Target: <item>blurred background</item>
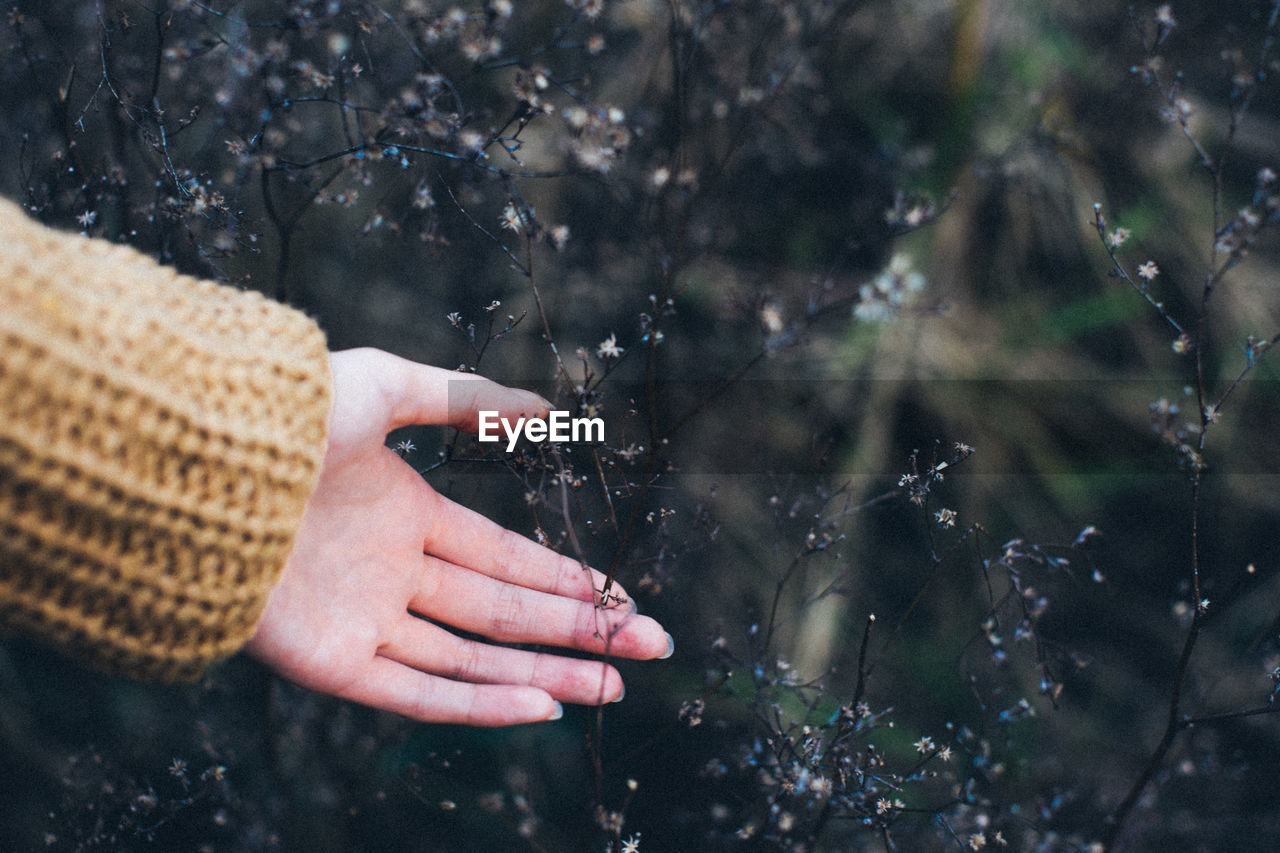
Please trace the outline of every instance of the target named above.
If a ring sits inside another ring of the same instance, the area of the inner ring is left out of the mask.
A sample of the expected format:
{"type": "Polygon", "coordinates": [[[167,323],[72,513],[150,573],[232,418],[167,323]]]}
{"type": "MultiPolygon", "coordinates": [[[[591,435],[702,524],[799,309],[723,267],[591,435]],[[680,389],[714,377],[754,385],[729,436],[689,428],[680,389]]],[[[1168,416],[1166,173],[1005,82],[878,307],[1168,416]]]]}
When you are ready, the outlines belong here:
{"type": "Polygon", "coordinates": [[[263,291],[315,315],[337,348],[367,345],[531,388],[606,420],[606,447],[490,453],[443,431],[413,430],[411,462],[441,491],[610,572],[676,635],[677,654],[665,663],[625,664],[626,702],[507,732],[419,726],[299,690],[237,657],[192,686],[142,685],[106,678],[15,637],[0,645],[0,845],[8,849],[435,850],[678,850],[1091,849],[1160,740],[1192,610],[1192,467],[1175,445],[1198,442],[1197,362],[1211,402],[1252,364],[1206,431],[1195,535],[1207,607],[1179,712],[1206,722],[1181,732],[1118,836],[1116,849],[1267,850],[1275,847],[1280,730],[1268,712],[1280,660],[1277,371],[1263,344],[1280,332],[1274,170],[1280,168],[1273,4],[868,0],[841,2],[604,0],[140,3],[0,2],[1,191],[46,223],[135,246],[188,272],[263,291]],[[1146,300],[1132,283],[1145,262],[1158,265],[1146,300]],[[1199,342],[1189,355],[1163,311],[1199,342]],[[1206,301],[1205,276],[1231,260],[1206,301]]]}

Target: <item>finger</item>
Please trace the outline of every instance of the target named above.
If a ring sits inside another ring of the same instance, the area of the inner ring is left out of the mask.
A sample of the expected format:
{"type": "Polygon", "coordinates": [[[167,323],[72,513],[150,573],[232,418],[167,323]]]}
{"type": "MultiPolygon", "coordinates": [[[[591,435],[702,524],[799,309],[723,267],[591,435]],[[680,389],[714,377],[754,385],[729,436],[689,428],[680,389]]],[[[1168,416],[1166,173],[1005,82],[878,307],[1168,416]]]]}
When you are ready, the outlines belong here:
{"type": "Polygon", "coordinates": [[[535,643],[574,648],[590,652],[637,659],[661,658],[670,653],[670,638],[656,621],[635,613],[628,608],[600,608],[589,603],[513,585],[432,557],[425,557],[426,563],[416,591],[408,604],[411,611],[461,629],[480,634],[499,642],[535,643]]]}
{"type": "MultiPolygon", "coordinates": [[[[430,490],[424,514],[430,522],[423,548],[425,553],[503,581],[527,588],[584,601],[594,601],[597,591],[602,590],[606,579],[603,574],[503,527],[481,514],[460,505],[430,490]]],[[[614,583],[609,592],[611,603],[629,602],[622,587],[614,583]]]]}
{"type": "Polygon", "coordinates": [[[425,620],[407,614],[394,641],[382,647],[380,654],[416,669],[456,681],[486,684],[531,685],[545,691],[558,701],[588,705],[600,704],[619,700],[623,694],[622,678],[614,667],[602,661],[573,659],[551,654],[506,648],[459,637],[425,620]]]}
{"type": "Polygon", "coordinates": [[[389,658],[375,656],[360,679],[339,693],[342,698],[398,714],[420,722],[464,724],[474,726],[494,727],[558,719],[564,710],[547,692],[532,686],[477,684],[458,682],[421,672],[389,658]]]}
{"type": "Polygon", "coordinates": [[[378,353],[381,360],[376,376],[383,392],[390,404],[391,429],[411,425],[448,425],[474,434],[478,428],[478,411],[493,411],[514,421],[518,417],[546,417],[551,407],[549,402],[533,392],[505,387],[482,377],[421,364],[386,353],[378,353]]]}

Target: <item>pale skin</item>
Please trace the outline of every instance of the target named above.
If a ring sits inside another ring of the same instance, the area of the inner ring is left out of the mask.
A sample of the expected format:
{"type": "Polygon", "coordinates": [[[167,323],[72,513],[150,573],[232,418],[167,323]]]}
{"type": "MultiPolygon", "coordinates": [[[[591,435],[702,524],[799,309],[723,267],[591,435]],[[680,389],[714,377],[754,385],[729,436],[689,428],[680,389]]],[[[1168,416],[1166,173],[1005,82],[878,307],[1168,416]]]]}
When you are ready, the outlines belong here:
{"type": "Polygon", "coordinates": [[[635,613],[624,590],[615,584],[601,605],[604,576],[443,497],[384,442],[391,429],[414,424],[439,424],[475,432],[479,410],[496,410],[506,417],[545,415],[550,407],[541,397],[472,376],[420,365],[373,349],[332,353],[333,399],[328,444],[319,482],[307,505],[294,548],[246,651],[285,677],[304,686],[421,721],[496,726],[554,719],[562,714],[562,703],[595,704],[621,700],[624,683],[609,662],[507,647],[458,637],[446,625],[495,641],[575,649],[619,658],[650,659],[669,656],[672,641],[656,621],[635,613]]]}

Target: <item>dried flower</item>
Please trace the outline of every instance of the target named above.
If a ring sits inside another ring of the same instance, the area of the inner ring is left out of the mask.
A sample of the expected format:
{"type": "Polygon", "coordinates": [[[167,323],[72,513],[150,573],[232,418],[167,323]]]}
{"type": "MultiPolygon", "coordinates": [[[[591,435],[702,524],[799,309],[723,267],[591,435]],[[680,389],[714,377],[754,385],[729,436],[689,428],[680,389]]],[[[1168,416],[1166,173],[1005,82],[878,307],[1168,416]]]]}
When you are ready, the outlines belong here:
{"type": "Polygon", "coordinates": [[[913,268],[912,262],[906,255],[894,255],[887,268],[872,281],[860,287],[858,300],[853,309],[854,314],[859,320],[884,322],[893,319],[913,295],[924,289],[926,282],[924,276],[913,268]]]}
{"type": "Polygon", "coordinates": [[[562,224],[552,227],[548,234],[548,240],[556,251],[562,251],[565,247],[569,239],[570,231],[568,226],[562,224]]]}
{"type": "Polygon", "coordinates": [[[611,359],[620,357],[623,353],[624,349],[618,346],[615,333],[611,333],[609,337],[600,343],[597,348],[597,355],[601,358],[611,359]]]}
{"type": "Polygon", "coordinates": [[[500,218],[501,227],[518,233],[522,230],[523,220],[520,214],[514,205],[509,203],[505,206],[500,218]]]}

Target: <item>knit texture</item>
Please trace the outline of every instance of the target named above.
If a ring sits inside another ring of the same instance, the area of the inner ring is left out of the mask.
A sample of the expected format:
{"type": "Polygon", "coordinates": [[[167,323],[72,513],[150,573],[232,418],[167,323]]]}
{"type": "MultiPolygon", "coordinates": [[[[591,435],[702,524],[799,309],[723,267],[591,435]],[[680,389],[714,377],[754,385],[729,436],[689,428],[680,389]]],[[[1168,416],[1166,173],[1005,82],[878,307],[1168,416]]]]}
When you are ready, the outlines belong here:
{"type": "Polygon", "coordinates": [[[34,635],[106,671],[147,679],[189,679],[248,641],[286,558],[323,459],[331,390],[325,338],[310,318],[261,296],[181,275],[125,246],[48,229],[0,199],[0,628],[34,635]]]}

